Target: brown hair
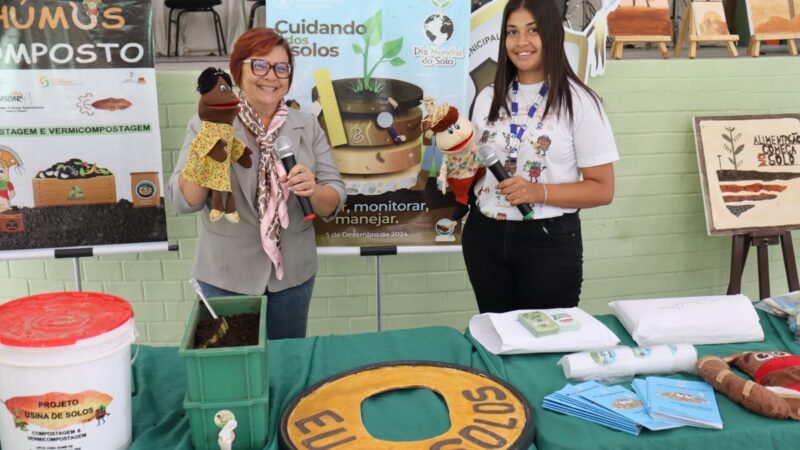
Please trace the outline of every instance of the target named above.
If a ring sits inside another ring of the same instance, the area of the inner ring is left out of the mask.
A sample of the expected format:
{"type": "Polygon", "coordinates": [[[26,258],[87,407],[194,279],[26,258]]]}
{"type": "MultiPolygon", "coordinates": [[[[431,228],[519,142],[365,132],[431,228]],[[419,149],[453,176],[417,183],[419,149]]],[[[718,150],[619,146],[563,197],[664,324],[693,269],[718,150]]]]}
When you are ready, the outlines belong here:
{"type": "MultiPolygon", "coordinates": [[[[288,43],[279,32],[272,28],[256,27],[245,32],[238,37],[231,53],[230,64],[230,70],[234,80],[237,85],[241,85],[242,75],[242,61],[249,58],[254,55],[268,55],[275,47],[279,46],[285,49],[288,55],[290,65],[294,68],[294,61],[292,52],[288,43]]],[[[293,69],[289,77],[289,86],[291,87],[294,71],[293,69]]]]}
{"type": "Polygon", "coordinates": [[[597,94],[581,81],[572,70],[564,50],[564,30],[558,8],[553,0],[509,0],[503,12],[497,62],[498,64],[494,82],[494,96],[488,116],[489,122],[497,121],[501,107],[508,113],[508,88],[517,75],[517,69],[507,56],[506,40],[508,19],[511,13],[519,9],[526,9],[535,17],[542,44],[545,79],[549,86],[548,96],[543,113],[544,117],[552,110],[558,113],[565,109],[571,121],[573,117],[572,98],[570,82],[587,92],[593,99],[598,109],[600,108],[597,94]]]}

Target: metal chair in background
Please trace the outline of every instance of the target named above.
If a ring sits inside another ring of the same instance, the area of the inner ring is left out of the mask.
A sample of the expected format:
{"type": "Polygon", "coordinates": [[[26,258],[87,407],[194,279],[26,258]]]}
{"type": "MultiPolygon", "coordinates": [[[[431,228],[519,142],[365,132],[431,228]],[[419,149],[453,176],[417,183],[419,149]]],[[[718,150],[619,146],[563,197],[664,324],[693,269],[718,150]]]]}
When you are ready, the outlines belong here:
{"type": "Polygon", "coordinates": [[[251,6],[249,16],[248,25],[248,29],[252,29],[254,25],[256,17],[256,10],[260,7],[266,7],[266,0],[255,0],[254,4],[251,6]]]}
{"type": "Polygon", "coordinates": [[[164,4],[170,9],[168,20],[168,37],[167,56],[170,56],[171,51],[172,29],[172,24],[176,24],[175,41],[175,56],[178,56],[178,48],[180,32],[180,19],[183,14],[189,12],[207,12],[212,14],[216,36],[219,57],[227,53],[227,49],[221,19],[214,6],[221,5],[221,0],[166,0],[164,4]],[[173,17],[173,12],[178,12],[174,20],[173,17]]]}

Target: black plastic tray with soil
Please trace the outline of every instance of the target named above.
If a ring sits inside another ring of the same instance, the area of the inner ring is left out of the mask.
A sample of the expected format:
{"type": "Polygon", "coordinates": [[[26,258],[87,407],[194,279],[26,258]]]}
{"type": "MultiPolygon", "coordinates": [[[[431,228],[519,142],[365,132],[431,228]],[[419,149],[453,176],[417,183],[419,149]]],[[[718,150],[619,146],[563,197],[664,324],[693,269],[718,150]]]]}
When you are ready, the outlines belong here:
{"type": "MultiPolygon", "coordinates": [[[[251,346],[258,345],[259,341],[260,315],[252,313],[244,313],[230,316],[224,316],[228,323],[229,328],[225,334],[215,342],[206,346],[205,348],[219,348],[230,347],[251,346]]],[[[198,321],[195,330],[194,349],[199,349],[215,335],[220,328],[222,320],[221,318],[216,319],[210,318],[198,321]]]]}

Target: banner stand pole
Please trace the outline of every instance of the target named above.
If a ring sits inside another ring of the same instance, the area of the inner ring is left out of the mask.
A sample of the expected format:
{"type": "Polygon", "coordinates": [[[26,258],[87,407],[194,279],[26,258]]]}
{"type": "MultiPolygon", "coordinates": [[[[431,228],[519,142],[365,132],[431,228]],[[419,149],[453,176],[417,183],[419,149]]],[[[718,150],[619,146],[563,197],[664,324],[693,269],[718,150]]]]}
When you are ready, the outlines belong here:
{"type": "Polygon", "coordinates": [[[81,282],[82,278],[81,275],[80,262],[79,257],[73,257],[73,268],[75,279],[75,290],[78,292],[82,291],[82,286],[81,282]]]}
{"type": "MultiPolygon", "coordinates": [[[[75,289],[78,293],[82,291],[82,278],[79,258],[84,257],[89,257],[94,256],[94,248],[90,247],[85,247],[81,248],[76,248],[54,249],[54,256],[56,259],[67,258],[73,258],[73,269],[75,281],[75,289]]],[[[178,251],[180,247],[176,244],[168,244],[167,251],[178,251]]]]}
{"type": "Polygon", "coordinates": [[[376,312],[377,330],[378,332],[382,331],[381,300],[381,278],[380,257],[384,255],[397,255],[397,246],[374,246],[372,247],[360,247],[360,256],[375,256],[376,278],[376,312]]]}
{"type": "Polygon", "coordinates": [[[376,281],[376,309],[377,331],[380,332],[382,331],[381,310],[381,274],[380,261],[381,255],[375,255],[376,281]]]}

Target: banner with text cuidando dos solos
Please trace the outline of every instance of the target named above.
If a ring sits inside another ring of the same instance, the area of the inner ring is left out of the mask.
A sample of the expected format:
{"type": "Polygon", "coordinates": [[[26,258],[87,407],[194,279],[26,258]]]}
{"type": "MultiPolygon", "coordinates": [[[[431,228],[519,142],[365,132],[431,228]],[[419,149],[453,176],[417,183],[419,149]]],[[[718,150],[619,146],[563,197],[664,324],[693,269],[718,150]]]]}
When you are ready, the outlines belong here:
{"type": "MultiPolygon", "coordinates": [[[[390,245],[426,246],[459,244],[461,232],[454,190],[466,191],[470,183],[469,174],[462,173],[448,180],[444,194],[437,180],[442,162],[474,141],[469,132],[466,92],[470,30],[470,3],[465,1],[437,0],[414,0],[398,2],[363,0],[267,0],[267,25],[276,29],[289,41],[295,58],[294,80],[287,98],[296,101],[300,109],[315,114],[326,133],[338,168],[346,182],[348,196],[345,209],[332,221],[317,220],[315,226],[318,245],[356,247],[390,245]],[[445,117],[446,104],[457,109],[464,122],[445,117]],[[430,126],[438,123],[446,131],[434,132],[430,126]],[[444,157],[439,147],[452,152],[444,157]]],[[[450,169],[458,170],[456,161],[450,169]]]]}

